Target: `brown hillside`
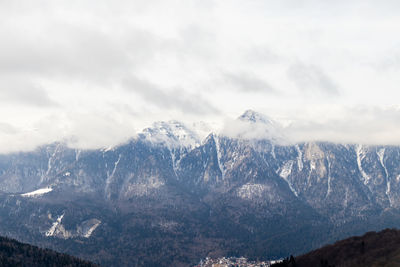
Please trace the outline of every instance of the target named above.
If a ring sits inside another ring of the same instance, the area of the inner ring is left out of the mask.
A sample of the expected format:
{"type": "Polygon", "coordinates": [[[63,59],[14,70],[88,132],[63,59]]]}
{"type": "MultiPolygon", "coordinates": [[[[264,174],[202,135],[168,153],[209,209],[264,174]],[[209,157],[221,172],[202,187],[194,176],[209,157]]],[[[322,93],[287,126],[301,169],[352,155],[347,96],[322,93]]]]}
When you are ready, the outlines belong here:
{"type": "Polygon", "coordinates": [[[342,267],[357,267],[376,266],[389,267],[400,266],[400,231],[393,229],[387,229],[380,232],[369,232],[360,237],[352,237],[321,248],[300,256],[296,257],[296,262],[294,266],[299,267],[329,266],[342,267]]]}

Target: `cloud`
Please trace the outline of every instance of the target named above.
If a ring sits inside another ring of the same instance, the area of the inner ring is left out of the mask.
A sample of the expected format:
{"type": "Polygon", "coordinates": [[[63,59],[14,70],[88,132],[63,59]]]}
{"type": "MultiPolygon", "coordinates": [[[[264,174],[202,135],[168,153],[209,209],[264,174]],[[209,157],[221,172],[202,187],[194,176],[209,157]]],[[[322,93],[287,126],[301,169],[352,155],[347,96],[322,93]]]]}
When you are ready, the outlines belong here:
{"type": "Polygon", "coordinates": [[[237,138],[247,140],[273,140],[278,143],[283,145],[288,143],[285,139],[285,135],[282,127],[279,123],[275,122],[271,123],[253,122],[245,121],[235,119],[237,120],[226,120],[223,127],[219,133],[225,136],[232,138],[237,138]]]}
{"type": "Polygon", "coordinates": [[[288,77],[294,82],[299,89],[305,92],[312,93],[320,93],[334,96],[339,95],[338,87],[334,81],[319,67],[315,65],[307,65],[299,63],[290,66],[287,72],[288,77]]]}
{"type": "MultiPolygon", "coordinates": [[[[285,132],[289,139],[293,142],[324,141],[347,144],[355,144],[359,143],[363,144],[380,145],[400,145],[400,128],[397,123],[400,121],[400,107],[396,106],[389,107],[365,106],[357,106],[355,107],[343,107],[337,110],[337,116],[332,116],[318,120],[314,118],[312,120],[303,118],[293,121],[290,125],[285,128],[285,132]]],[[[325,110],[326,114],[330,110],[325,110]]],[[[325,113],[321,109],[320,112],[325,113]]]]}
{"type": "Polygon", "coordinates": [[[264,44],[265,45],[255,45],[250,49],[246,52],[245,57],[247,64],[252,64],[257,63],[255,64],[265,63],[272,64],[279,63],[282,59],[282,57],[273,51],[269,46],[264,44]]]}
{"type": "Polygon", "coordinates": [[[8,135],[12,135],[18,133],[18,129],[12,125],[8,123],[0,122],[0,132],[8,135]]]}
{"type": "Polygon", "coordinates": [[[107,114],[103,111],[98,113],[79,113],[67,114],[64,120],[68,122],[64,127],[64,139],[69,146],[77,148],[86,149],[101,148],[111,146],[115,146],[125,142],[130,138],[132,138],[136,135],[137,129],[134,128],[134,122],[128,117],[117,114],[107,114]]]}
{"type": "Polygon", "coordinates": [[[59,105],[52,99],[51,99],[46,90],[39,85],[33,83],[29,81],[21,81],[14,79],[0,79],[0,101],[2,105],[15,104],[25,105],[39,107],[53,107],[59,105]]]}
{"type": "Polygon", "coordinates": [[[146,53],[145,49],[140,47],[148,47],[151,41],[151,37],[133,30],[128,34],[134,36],[128,41],[122,41],[117,37],[114,39],[108,34],[97,29],[81,27],[77,26],[59,23],[59,25],[54,25],[45,31],[32,38],[25,36],[23,32],[18,32],[10,33],[6,31],[1,32],[11,37],[1,39],[2,45],[0,52],[0,69],[3,74],[35,77],[39,77],[49,79],[59,78],[100,82],[104,82],[131,67],[142,62],[143,57],[149,57],[149,52],[146,53]],[[135,57],[128,51],[136,51],[135,57]]]}
{"type": "Polygon", "coordinates": [[[137,130],[135,127],[134,120],[130,117],[123,114],[106,112],[99,110],[97,113],[81,112],[56,113],[45,117],[31,123],[30,127],[22,129],[15,127],[8,123],[0,123],[0,153],[8,153],[18,151],[30,151],[41,145],[47,145],[54,142],[63,142],[72,148],[87,149],[97,149],[111,146],[115,146],[125,142],[131,138],[135,137],[137,130]]]}
{"type": "MultiPolygon", "coordinates": [[[[111,2],[105,0],[59,1],[41,0],[39,4],[26,0],[0,2],[0,121],[16,127],[0,126],[1,144],[5,147],[28,147],[72,135],[77,144],[84,144],[92,133],[94,142],[105,143],[114,136],[104,131],[105,138],[99,136],[104,128],[115,132],[118,137],[131,134],[131,129],[113,124],[113,116],[125,117],[123,122],[143,126],[159,120],[184,119],[218,121],[249,108],[264,110],[272,117],[282,117],[293,122],[290,129],[295,140],[335,140],[368,141],[364,136],[380,142],[383,131],[397,133],[395,112],[371,107],[395,104],[400,98],[398,31],[400,5],[394,0],[378,3],[374,1],[323,1],[309,0],[255,1],[197,0],[175,1],[148,0],[111,2]],[[326,118],[333,102],[341,107],[340,116],[326,118]],[[95,116],[103,116],[98,107],[110,115],[109,122],[96,120],[95,116]],[[343,106],[355,106],[361,103],[368,106],[364,112],[343,106]],[[90,114],[84,123],[75,114],[90,114]],[[49,121],[37,125],[38,131],[31,131],[32,125],[39,121],[49,121]],[[88,127],[92,118],[95,125],[88,127]]],[[[233,126],[240,132],[245,125],[233,126]]],[[[255,128],[255,136],[263,133],[255,128]]],[[[395,141],[394,135],[387,140],[395,141]]]]}
{"type": "Polygon", "coordinates": [[[400,68],[400,46],[396,46],[396,48],[395,49],[391,49],[388,51],[384,51],[384,53],[383,57],[382,57],[377,60],[375,59],[370,65],[376,70],[384,73],[388,71],[398,71],[400,68]]]}
{"type": "Polygon", "coordinates": [[[223,76],[224,77],[226,82],[233,88],[240,91],[245,92],[261,92],[273,94],[277,94],[279,92],[273,88],[270,84],[263,80],[253,75],[246,73],[241,72],[243,73],[224,73],[223,76]]]}
{"type": "Polygon", "coordinates": [[[151,82],[134,77],[130,77],[124,81],[124,85],[129,91],[134,92],[142,97],[146,102],[159,108],[168,110],[175,109],[184,113],[201,114],[215,114],[220,111],[197,94],[192,94],[180,88],[164,88],[151,82]]]}

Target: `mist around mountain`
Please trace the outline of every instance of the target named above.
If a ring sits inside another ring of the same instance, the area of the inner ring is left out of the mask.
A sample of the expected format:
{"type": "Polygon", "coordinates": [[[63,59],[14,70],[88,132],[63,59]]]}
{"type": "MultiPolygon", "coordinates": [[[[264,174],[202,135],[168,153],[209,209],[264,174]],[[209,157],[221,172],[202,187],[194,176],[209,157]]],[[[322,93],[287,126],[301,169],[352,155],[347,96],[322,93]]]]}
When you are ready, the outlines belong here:
{"type": "Polygon", "coordinates": [[[250,259],[277,259],[291,254],[298,255],[349,236],[362,234],[368,231],[397,226],[400,218],[400,146],[375,146],[356,144],[339,144],[324,142],[290,143],[281,132],[279,124],[264,115],[247,110],[225,132],[203,135],[177,121],[156,123],[125,143],[114,147],[86,150],[71,148],[61,142],[39,147],[33,151],[0,155],[0,234],[97,262],[104,266],[186,266],[196,264],[205,257],[244,256],[250,259]]]}

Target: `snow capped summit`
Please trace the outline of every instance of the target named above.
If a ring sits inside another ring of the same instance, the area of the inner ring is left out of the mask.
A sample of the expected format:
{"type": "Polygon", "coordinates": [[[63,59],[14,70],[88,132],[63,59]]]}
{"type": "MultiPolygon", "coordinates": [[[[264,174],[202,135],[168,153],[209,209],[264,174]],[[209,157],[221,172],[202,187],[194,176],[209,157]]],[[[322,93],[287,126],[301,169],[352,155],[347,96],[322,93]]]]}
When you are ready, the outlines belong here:
{"type": "Polygon", "coordinates": [[[275,124],[276,123],[265,115],[249,109],[250,110],[246,110],[242,115],[238,117],[238,120],[245,121],[253,123],[254,123],[275,124]]]}
{"type": "Polygon", "coordinates": [[[199,136],[195,132],[191,130],[182,123],[174,120],[171,121],[165,122],[164,121],[153,123],[152,127],[144,129],[141,135],[147,140],[151,142],[156,143],[165,144],[172,147],[177,147],[181,146],[186,147],[195,147],[201,144],[199,136]]]}
{"type": "Polygon", "coordinates": [[[179,121],[174,120],[166,121],[161,121],[153,123],[151,127],[146,128],[139,133],[138,137],[154,144],[161,144],[171,148],[182,148],[191,149],[197,147],[206,142],[207,137],[211,134],[215,136],[225,136],[235,138],[246,139],[269,140],[278,143],[287,143],[283,131],[283,127],[277,122],[263,114],[252,110],[247,110],[235,120],[227,121],[224,126],[202,122],[196,122],[189,126],[179,121]]]}

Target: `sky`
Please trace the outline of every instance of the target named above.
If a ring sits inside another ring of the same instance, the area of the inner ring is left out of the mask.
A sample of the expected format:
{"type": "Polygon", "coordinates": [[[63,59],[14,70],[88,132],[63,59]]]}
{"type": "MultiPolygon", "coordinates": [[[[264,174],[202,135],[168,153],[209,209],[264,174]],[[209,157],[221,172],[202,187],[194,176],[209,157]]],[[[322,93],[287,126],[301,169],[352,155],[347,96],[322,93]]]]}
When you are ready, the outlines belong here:
{"type": "Polygon", "coordinates": [[[294,141],[322,141],[377,144],[400,144],[400,74],[400,1],[346,0],[327,1],[313,0],[135,0],[129,1],[47,0],[0,0],[0,153],[33,149],[39,145],[61,140],[68,142],[72,147],[92,148],[114,145],[125,140],[155,121],[176,119],[188,123],[202,121],[217,125],[227,124],[249,108],[267,115],[282,124],[287,135],[294,141]]]}

